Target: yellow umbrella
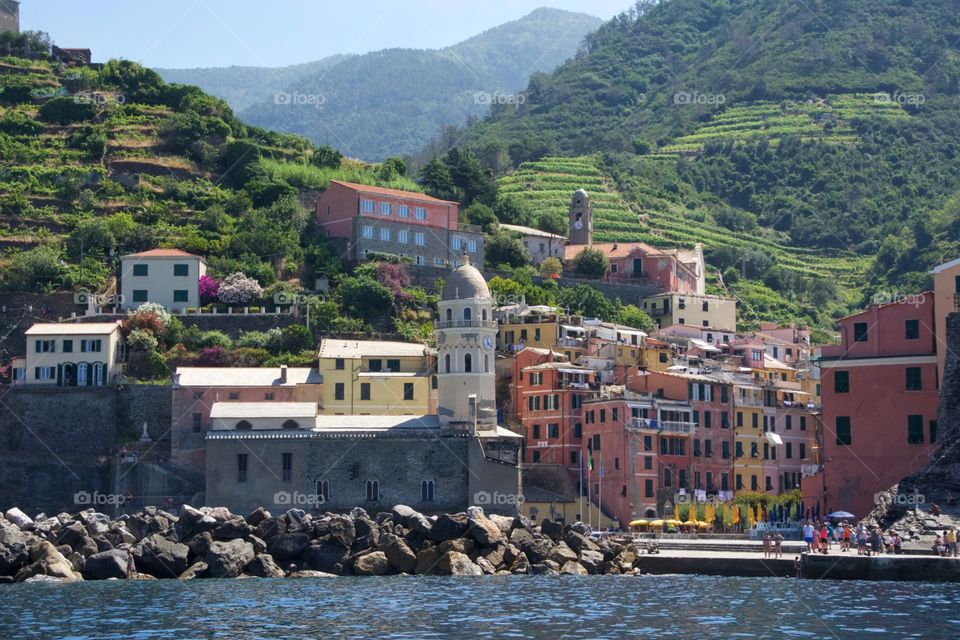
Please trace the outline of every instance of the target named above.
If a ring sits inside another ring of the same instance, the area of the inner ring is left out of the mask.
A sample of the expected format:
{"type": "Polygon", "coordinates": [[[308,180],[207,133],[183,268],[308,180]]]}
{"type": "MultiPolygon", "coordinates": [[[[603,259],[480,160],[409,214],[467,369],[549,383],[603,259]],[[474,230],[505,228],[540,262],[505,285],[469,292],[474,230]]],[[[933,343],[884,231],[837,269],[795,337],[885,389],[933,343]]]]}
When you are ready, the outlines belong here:
{"type": "Polygon", "coordinates": [[[657,519],[650,522],[649,523],[650,526],[658,527],[662,527],[666,523],[661,519],[657,519]]]}
{"type": "Polygon", "coordinates": [[[645,526],[651,523],[644,519],[640,519],[638,520],[629,521],[628,526],[634,527],[632,526],[645,526]]]}
{"type": "Polygon", "coordinates": [[[674,525],[678,525],[683,524],[682,522],[676,519],[671,519],[666,521],[666,524],[674,525]]]}
{"type": "Polygon", "coordinates": [[[705,507],[704,520],[709,523],[714,521],[715,517],[715,509],[713,504],[709,503],[705,507]]]}
{"type": "Polygon", "coordinates": [[[709,522],[700,522],[696,525],[700,528],[711,528],[712,526],[713,525],[709,522]]]}

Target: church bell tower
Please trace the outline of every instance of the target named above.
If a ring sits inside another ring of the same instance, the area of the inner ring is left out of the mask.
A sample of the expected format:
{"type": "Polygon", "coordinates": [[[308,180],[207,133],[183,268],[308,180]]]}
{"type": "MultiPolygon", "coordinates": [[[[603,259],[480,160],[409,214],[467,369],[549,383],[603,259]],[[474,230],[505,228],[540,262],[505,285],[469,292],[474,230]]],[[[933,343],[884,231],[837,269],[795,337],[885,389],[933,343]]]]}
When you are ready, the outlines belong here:
{"type": "Polygon", "coordinates": [[[592,245],[592,213],[587,192],[581,188],[574,192],[569,212],[568,244],[575,245],[592,245]]]}

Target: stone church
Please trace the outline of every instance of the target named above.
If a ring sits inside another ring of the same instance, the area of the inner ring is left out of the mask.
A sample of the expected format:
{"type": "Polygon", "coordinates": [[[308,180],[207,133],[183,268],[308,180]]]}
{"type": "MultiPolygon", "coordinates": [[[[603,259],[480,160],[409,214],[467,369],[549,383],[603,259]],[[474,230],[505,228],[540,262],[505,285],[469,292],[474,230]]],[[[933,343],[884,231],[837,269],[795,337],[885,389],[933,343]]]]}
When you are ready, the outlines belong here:
{"type": "Polygon", "coordinates": [[[294,507],[324,511],[348,510],[358,505],[374,513],[402,502],[426,513],[460,511],[475,503],[488,511],[514,515],[521,503],[520,466],[521,436],[496,424],[494,349],[496,332],[491,293],[481,273],[468,262],[449,273],[442,292],[436,326],[438,410],[432,415],[318,415],[316,403],[286,402],[215,403],[216,423],[206,436],[206,504],[226,506],[239,514],[261,506],[274,510],[294,507]]]}

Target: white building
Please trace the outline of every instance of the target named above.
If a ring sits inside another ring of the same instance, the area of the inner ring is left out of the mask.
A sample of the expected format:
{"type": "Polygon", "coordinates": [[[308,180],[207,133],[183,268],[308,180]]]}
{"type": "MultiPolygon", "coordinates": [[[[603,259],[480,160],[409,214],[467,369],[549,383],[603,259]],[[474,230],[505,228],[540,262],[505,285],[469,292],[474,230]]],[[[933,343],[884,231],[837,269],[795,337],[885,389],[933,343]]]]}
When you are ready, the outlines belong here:
{"type": "Polygon", "coordinates": [[[145,252],[124,256],[121,261],[121,270],[120,279],[123,308],[134,309],[146,302],[156,303],[173,312],[181,312],[188,308],[200,307],[199,290],[199,278],[206,274],[207,263],[203,258],[177,249],[154,249],[145,252]]]}
{"type": "Polygon", "coordinates": [[[13,361],[13,384],[40,384],[62,386],[100,386],[114,384],[120,372],[123,358],[123,349],[119,322],[113,323],[93,323],[63,324],[53,323],[35,324],[26,331],[27,349],[26,358],[18,358],[13,361]]]}
{"type": "Polygon", "coordinates": [[[534,265],[538,264],[548,257],[554,257],[562,262],[564,258],[564,248],[567,243],[567,238],[561,235],[555,234],[530,227],[500,223],[499,228],[520,234],[534,265]]]}

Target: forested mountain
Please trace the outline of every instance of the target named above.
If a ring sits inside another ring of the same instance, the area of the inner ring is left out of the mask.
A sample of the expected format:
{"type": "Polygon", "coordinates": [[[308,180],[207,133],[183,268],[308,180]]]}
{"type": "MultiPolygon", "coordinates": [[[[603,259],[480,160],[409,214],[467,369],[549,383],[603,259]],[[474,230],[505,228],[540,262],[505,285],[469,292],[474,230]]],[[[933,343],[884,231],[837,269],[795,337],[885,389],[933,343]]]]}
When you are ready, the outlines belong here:
{"type": "MultiPolygon", "coordinates": [[[[551,70],[575,54],[584,36],[602,23],[599,19],[588,15],[541,8],[521,19],[494,28],[451,47],[435,50],[391,49],[347,58],[328,68],[303,74],[281,87],[285,93],[278,101],[274,85],[265,86],[254,104],[237,112],[244,121],[275,130],[304,135],[317,144],[330,144],[352,157],[373,160],[411,153],[423,147],[443,125],[462,125],[472,116],[483,116],[496,101],[508,101],[525,85],[532,72],[551,70]]],[[[183,78],[215,93],[218,88],[207,84],[208,78],[183,78]]]]}
{"type": "Polygon", "coordinates": [[[735,293],[745,275],[755,299],[777,293],[813,317],[816,289],[828,289],[835,314],[854,308],[876,291],[911,291],[927,285],[927,269],[960,253],[960,54],[953,48],[960,37],[960,14],[951,0],[678,0],[641,2],[588,36],[582,52],[550,74],[534,74],[520,104],[495,106],[491,116],[464,131],[447,131],[437,145],[457,139],[501,175],[539,157],[593,154],[606,179],[626,200],[629,216],[608,228],[608,239],[654,236],[667,245],[705,241],[708,259],[735,293]],[[844,282],[793,269],[777,245],[807,252],[809,262],[848,260],[860,270],[844,282]]]}
{"type": "Polygon", "coordinates": [[[227,101],[233,110],[238,112],[263,99],[264,95],[270,95],[283,90],[301,78],[316,73],[321,73],[352,56],[346,55],[332,55],[319,60],[301,64],[279,67],[238,66],[182,69],[154,69],[166,82],[199,86],[207,93],[227,101]]]}

